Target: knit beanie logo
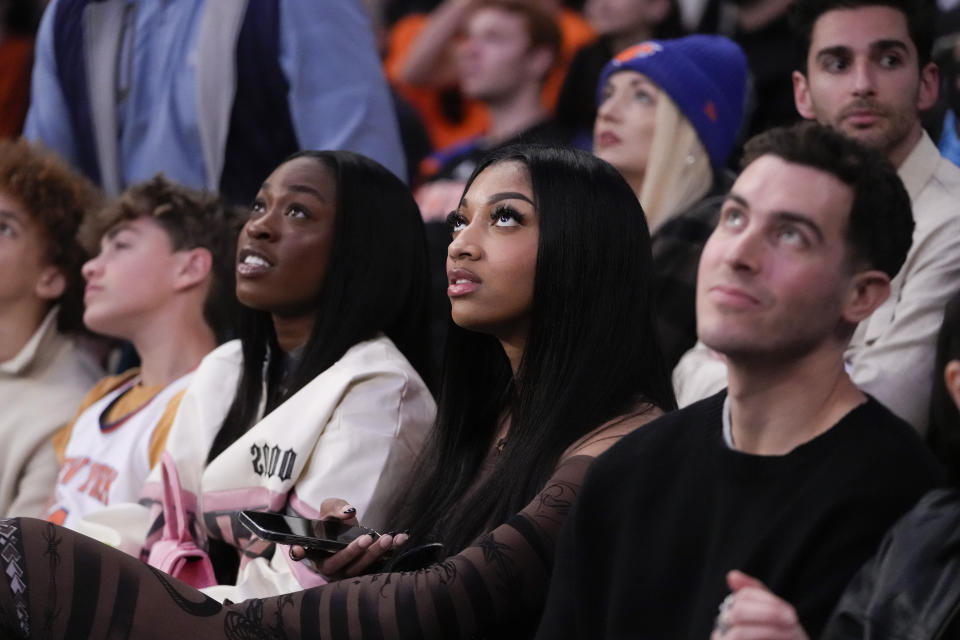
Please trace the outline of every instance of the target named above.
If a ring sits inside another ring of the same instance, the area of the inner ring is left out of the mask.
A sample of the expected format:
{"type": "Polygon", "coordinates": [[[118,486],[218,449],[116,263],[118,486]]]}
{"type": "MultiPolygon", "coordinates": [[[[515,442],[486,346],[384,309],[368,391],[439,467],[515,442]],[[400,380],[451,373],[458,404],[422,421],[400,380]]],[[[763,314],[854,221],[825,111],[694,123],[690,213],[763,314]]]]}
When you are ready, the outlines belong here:
{"type": "Polygon", "coordinates": [[[703,112],[711,122],[716,123],[718,119],[718,117],[714,103],[712,100],[708,100],[704,106],[703,112]]]}
{"type": "Polygon", "coordinates": [[[655,54],[664,48],[659,43],[652,41],[648,41],[630,47],[624,50],[615,56],[614,60],[619,63],[623,63],[636,58],[645,58],[655,54]]]}

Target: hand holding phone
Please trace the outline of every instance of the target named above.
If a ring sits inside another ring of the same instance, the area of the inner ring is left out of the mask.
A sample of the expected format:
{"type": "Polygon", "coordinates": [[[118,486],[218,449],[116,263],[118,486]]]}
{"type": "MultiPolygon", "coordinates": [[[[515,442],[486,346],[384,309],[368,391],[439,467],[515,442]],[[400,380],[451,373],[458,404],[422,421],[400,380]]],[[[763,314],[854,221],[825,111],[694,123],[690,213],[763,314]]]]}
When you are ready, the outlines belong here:
{"type": "MultiPolygon", "coordinates": [[[[399,534],[395,537],[387,533],[374,542],[361,546],[362,540],[350,544],[346,549],[326,558],[315,559],[321,573],[331,579],[342,579],[370,573],[418,571],[446,558],[444,546],[440,543],[427,543],[410,547],[403,546],[407,538],[405,534],[399,534]]],[[[304,558],[303,551],[294,556],[295,547],[290,550],[293,559],[304,558]]]]}
{"type": "Polygon", "coordinates": [[[372,529],[358,525],[351,525],[335,519],[310,519],[265,512],[242,511],[238,520],[260,538],[283,544],[301,546],[312,555],[319,554],[322,558],[321,574],[333,578],[341,578],[379,571],[410,571],[419,569],[444,559],[444,546],[439,543],[427,543],[408,549],[401,548],[403,538],[386,535],[381,539],[381,534],[372,529]],[[372,543],[363,546],[351,543],[366,534],[371,537],[372,543]],[[352,550],[340,553],[349,546],[352,550]]]}
{"type": "Polygon", "coordinates": [[[244,510],[239,513],[239,521],[258,537],[274,542],[290,545],[300,545],[307,549],[329,555],[333,554],[347,547],[350,542],[363,535],[369,535],[375,540],[381,535],[374,530],[358,525],[350,525],[335,519],[309,519],[275,513],[244,510]]]}

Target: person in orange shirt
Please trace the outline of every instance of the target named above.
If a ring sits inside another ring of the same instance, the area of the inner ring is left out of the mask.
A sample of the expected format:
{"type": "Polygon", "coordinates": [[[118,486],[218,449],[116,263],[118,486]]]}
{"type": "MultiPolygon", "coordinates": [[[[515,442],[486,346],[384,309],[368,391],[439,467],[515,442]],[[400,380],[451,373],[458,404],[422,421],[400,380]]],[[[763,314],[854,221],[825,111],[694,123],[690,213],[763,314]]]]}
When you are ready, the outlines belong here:
{"type": "MultiPolygon", "coordinates": [[[[444,0],[431,14],[413,13],[398,20],[390,30],[390,42],[385,64],[387,78],[403,96],[418,108],[436,149],[443,148],[467,137],[482,133],[488,125],[488,116],[485,108],[478,102],[465,97],[459,92],[457,72],[454,62],[454,43],[462,32],[470,15],[483,0],[444,0]]],[[[561,31],[561,44],[557,62],[544,83],[542,98],[544,107],[550,111],[554,110],[568,68],[577,50],[594,39],[595,35],[590,25],[578,12],[564,7],[560,0],[535,0],[534,4],[554,16],[561,31]]]]}

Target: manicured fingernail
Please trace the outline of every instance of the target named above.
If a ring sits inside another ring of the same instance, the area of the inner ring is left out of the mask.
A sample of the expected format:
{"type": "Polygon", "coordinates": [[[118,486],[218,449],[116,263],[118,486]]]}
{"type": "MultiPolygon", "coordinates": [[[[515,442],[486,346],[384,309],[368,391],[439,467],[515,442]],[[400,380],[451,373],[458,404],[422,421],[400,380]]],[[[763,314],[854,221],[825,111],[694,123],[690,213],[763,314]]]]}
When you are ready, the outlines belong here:
{"type": "Polygon", "coordinates": [[[351,506],[349,506],[342,510],[344,514],[349,514],[351,515],[356,513],[356,509],[351,506]]]}
{"type": "Polygon", "coordinates": [[[293,547],[290,547],[289,552],[289,557],[294,560],[299,560],[299,559],[295,553],[293,547]]]}

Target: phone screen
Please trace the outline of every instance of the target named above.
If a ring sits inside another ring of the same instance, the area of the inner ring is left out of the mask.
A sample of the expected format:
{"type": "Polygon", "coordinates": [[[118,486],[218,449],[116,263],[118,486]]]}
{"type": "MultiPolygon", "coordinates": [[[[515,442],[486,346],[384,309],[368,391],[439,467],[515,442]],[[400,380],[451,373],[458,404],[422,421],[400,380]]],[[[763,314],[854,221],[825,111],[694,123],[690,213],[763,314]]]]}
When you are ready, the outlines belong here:
{"type": "Polygon", "coordinates": [[[319,520],[266,512],[241,511],[240,521],[261,538],[286,544],[297,544],[310,548],[334,552],[345,547],[354,539],[364,534],[370,534],[375,538],[379,535],[373,530],[357,525],[348,525],[338,520],[319,520]]]}

